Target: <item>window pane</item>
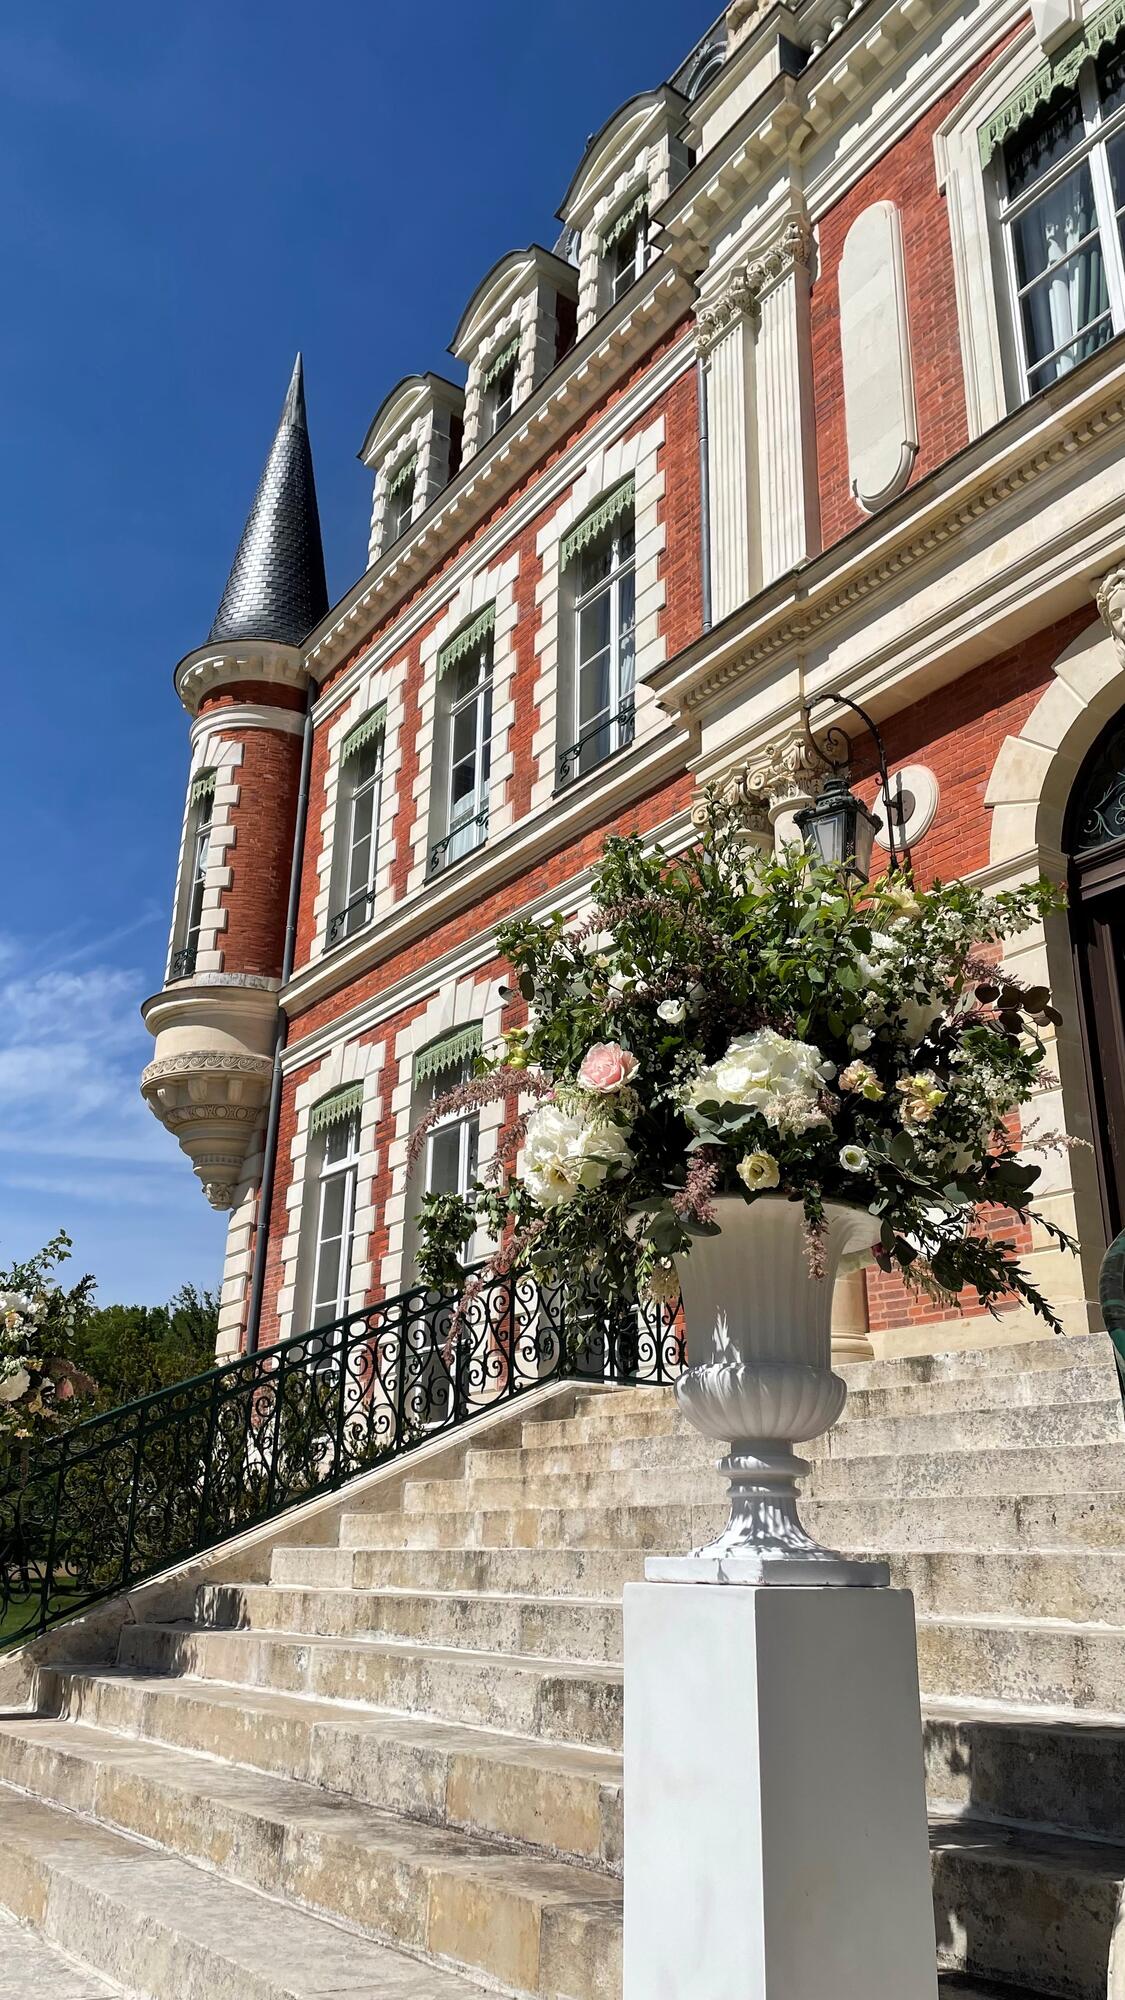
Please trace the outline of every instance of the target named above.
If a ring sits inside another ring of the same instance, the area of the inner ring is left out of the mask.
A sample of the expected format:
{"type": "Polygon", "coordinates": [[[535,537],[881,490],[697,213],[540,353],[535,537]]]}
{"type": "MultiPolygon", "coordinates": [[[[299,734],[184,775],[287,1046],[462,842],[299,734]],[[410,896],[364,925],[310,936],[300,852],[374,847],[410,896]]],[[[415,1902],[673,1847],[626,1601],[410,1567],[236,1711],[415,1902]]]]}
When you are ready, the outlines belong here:
{"type": "Polygon", "coordinates": [[[1084,124],[1078,91],[1056,94],[1004,144],[1004,152],[1009,197],[1014,198],[1044,174],[1085,137],[1084,124]]]}
{"type": "Polygon", "coordinates": [[[608,648],[611,636],[611,593],[606,590],[582,608],[579,617],[578,657],[580,663],[590,660],[608,648]]]}
{"type": "Polygon", "coordinates": [[[323,1162],[325,1166],[330,1166],[343,1160],[358,1149],[358,1121],[354,1114],[351,1118],[339,1120],[328,1126],[325,1135],[323,1162]]]}
{"type": "Polygon", "coordinates": [[[445,686],[448,690],[447,698],[450,708],[455,707],[477,688],[483,675],[491,667],[491,643],[489,642],[463,656],[448,673],[445,680],[445,686]]]}
{"type": "Polygon", "coordinates": [[[1114,206],[1119,212],[1119,227],[1121,226],[1120,213],[1125,207],[1125,132],[1121,132],[1107,149],[1113,195],[1114,206]]]}
{"type": "Polygon", "coordinates": [[[600,582],[604,581],[609,575],[612,558],[612,539],[608,536],[603,536],[582,551],[579,558],[577,580],[577,594],[579,598],[583,597],[600,582]]]}
{"type": "Polygon", "coordinates": [[[1050,193],[1035,203],[1012,226],[1018,284],[1021,288],[1067,257],[1096,230],[1097,223],[1089,164],[1083,161],[1074,171],[1063,178],[1050,193]]]}
{"type": "Polygon", "coordinates": [[[335,1308],[339,1298],[339,1284],[342,1241],[340,1236],[322,1237],[319,1255],[316,1306],[330,1311],[331,1316],[335,1316],[335,1308]]]}
{"type": "MultiPolygon", "coordinates": [[[[1119,109],[1125,104],[1125,36],[1119,36],[1117,42],[1103,46],[1097,56],[1097,77],[1099,94],[1105,113],[1111,113],[1119,109]]],[[[1122,198],[1119,192],[1118,201],[1122,198]]]]}
{"type": "Polygon", "coordinates": [[[1040,380],[1052,380],[1101,343],[1096,332],[1084,343],[1075,338],[1108,311],[1109,300],[1088,164],[1084,163],[1012,225],[1018,279],[1021,286],[1030,285],[1020,302],[1029,368],[1060,350],[1066,351],[1040,380]]]}
{"type": "Polygon", "coordinates": [[[1029,387],[1033,393],[1063,376],[1112,338],[1113,334],[1112,316],[1108,312],[1100,321],[1086,330],[1081,339],[1043,363],[1040,367],[1029,370],[1029,387]]]}
{"type": "Polygon", "coordinates": [[[460,1181],[461,1155],[461,1127],[459,1123],[438,1128],[431,1136],[427,1193],[462,1193],[460,1181]]]}
{"type": "Polygon", "coordinates": [[[618,688],[619,696],[623,698],[632,691],[635,683],[635,573],[629,570],[622,578],[619,587],[619,622],[621,653],[619,665],[618,688]]]}

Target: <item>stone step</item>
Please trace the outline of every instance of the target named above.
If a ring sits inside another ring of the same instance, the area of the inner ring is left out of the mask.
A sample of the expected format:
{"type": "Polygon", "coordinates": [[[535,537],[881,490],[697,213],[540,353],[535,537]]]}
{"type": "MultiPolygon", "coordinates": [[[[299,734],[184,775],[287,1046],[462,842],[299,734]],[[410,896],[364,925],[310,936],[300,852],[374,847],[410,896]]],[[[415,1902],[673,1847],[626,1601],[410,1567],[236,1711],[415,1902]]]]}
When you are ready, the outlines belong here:
{"type": "Polygon", "coordinates": [[[1037,1706],[929,1698],[923,1716],[927,1790],[932,1810],[967,1813],[976,1819],[993,1819],[1125,1845],[1125,1714],[1103,1716],[1037,1706]]]}
{"type": "MultiPolygon", "coordinates": [[[[866,1418],[841,1425],[803,1447],[802,1455],[815,1461],[962,1452],[1030,1451],[1125,1442],[1125,1424],[1120,1396],[1100,1400],[1022,1408],[866,1418]]],[[[714,1445],[690,1429],[683,1434],[615,1437],[547,1444],[537,1438],[518,1447],[469,1449],[464,1473],[476,1491],[477,1481],[497,1478],[539,1478],[545,1475],[611,1473],[649,1468],[692,1474],[714,1465],[714,1445]]]]}
{"type": "Polygon", "coordinates": [[[197,1593],[197,1622],[209,1629],[332,1636],[375,1635],[424,1644],[583,1661],[618,1661],[621,1657],[621,1599],[504,1593],[389,1590],[308,1590],[229,1584],[202,1586],[197,1593]]]}
{"type": "MultiPolygon", "coordinates": [[[[219,1593],[248,1592],[244,1610],[230,1597],[231,1613],[206,1622],[271,1626],[288,1621],[291,1629],[330,1629],[328,1625],[308,1625],[306,1620],[333,1616],[334,1604],[300,1606],[299,1593],[364,1593],[381,1590],[586,1597],[619,1600],[624,1583],[643,1579],[645,1557],[641,1552],[501,1549],[491,1550],[365,1550],[333,1549],[278,1550],[274,1557],[273,1604],[262,1594],[268,1587],[233,1584],[207,1587],[219,1593]],[[277,1608],[284,1597],[291,1609],[283,1613],[277,1608]]],[[[895,1583],[913,1592],[918,1609],[962,1613],[982,1611],[1074,1618],[1086,1622],[1118,1623],[1125,1605],[1125,1551],[1073,1550],[1066,1553],[878,1550],[843,1548],[845,1555],[876,1556],[890,1562],[895,1583]]],[[[359,1612],[352,1622],[332,1629],[363,1629],[359,1612]]]]}
{"type": "Polygon", "coordinates": [[[952,1696],[987,1702],[997,1701],[1114,1714],[1121,1708],[1125,1679],[1125,1627],[1070,1623],[1061,1620],[990,1617],[938,1617],[922,1613],[917,1621],[920,1684],[924,1698],[952,1696]]]}
{"type": "Polygon", "coordinates": [[[150,2000],[327,2000],[332,1994],[367,2000],[479,2000],[482,1982],[428,1963],[117,1832],[4,1788],[0,1793],[0,1905],[107,1978],[150,2000]]]}
{"type": "Polygon", "coordinates": [[[127,2000],[124,1988],[101,1977],[19,1923],[9,1914],[0,1909],[0,2000],[127,2000]]]}
{"type": "MultiPolygon", "coordinates": [[[[1085,1492],[1125,1493],[1125,1441],[1044,1449],[946,1450],[815,1461],[805,1487],[811,1498],[1017,1496],[1068,1493],[1080,1485],[1085,1492]]],[[[652,1463],[627,1470],[536,1472],[465,1480],[410,1478],[403,1487],[402,1510],[408,1514],[463,1510],[466,1504],[483,1512],[583,1506],[615,1507],[651,1504],[657,1491],[664,1502],[682,1506],[707,1505],[715,1476],[703,1457],[698,1471],[667,1471],[652,1463]]]]}
{"type": "MultiPolygon", "coordinates": [[[[261,1774],[207,1756],[103,1736],[83,1743],[55,1724],[60,1787],[88,1798],[67,1816],[72,1827],[143,1837],[167,1855],[217,1871],[227,1889],[258,1890],[324,1918],[522,1993],[590,2000],[619,1990],[621,1884],[609,1875],[402,1816],[286,1777],[261,1774]]],[[[39,1780],[50,1782],[49,1736],[39,1742],[39,1780]]],[[[339,1991],[325,1979],[321,1992],[339,1991]]]]}
{"type": "MultiPolygon", "coordinates": [[[[801,1516],[810,1532],[827,1546],[875,1550],[892,1547],[922,1552],[954,1549],[1001,1550],[1125,1549],[1125,1508],[1088,1488],[1079,1474],[1063,1492],[1039,1495],[883,1497],[801,1501],[801,1516]]],[[[547,1548],[596,1552],[679,1551],[702,1543],[718,1532],[728,1516],[717,1474],[718,1497],[696,1507],[666,1501],[614,1506],[577,1505],[450,1511],[428,1516],[420,1512],[348,1513],[339,1520],[339,1547],[365,1550],[547,1548]]]]}
{"type": "MultiPolygon", "coordinates": [[[[1029,1370],[1020,1374],[1000,1373],[996,1378],[975,1376],[850,1391],[837,1430],[874,1417],[901,1417],[1074,1405],[1093,1401],[1121,1405],[1115,1367],[1109,1352],[1103,1365],[1065,1370],[1029,1370]]],[[[523,1424],[522,1443],[528,1447],[582,1446],[623,1437],[698,1436],[668,1389],[659,1402],[640,1404],[631,1390],[580,1402],[573,1417],[531,1417],[523,1424]]]]}
{"type": "Polygon", "coordinates": [[[1114,1366],[1112,1344],[1103,1332],[1065,1338],[1049,1334],[1024,1342],[999,1342],[988,1347],[945,1350],[938,1353],[848,1363],[840,1369],[851,1390],[920,1384],[1048,1370],[1068,1371],[1074,1368],[1114,1366]]]}
{"type": "Polygon", "coordinates": [[[306,1696],[114,1671],[100,1676],[97,1688],[77,1684],[90,1670],[74,1670],[60,1705],[75,1714],[98,1716],[97,1722],[71,1720],[68,1714],[0,1721],[0,1777],[62,1804],[93,1810],[89,1772],[61,1755],[101,1741],[143,1741],[168,1749],[215,1755],[247,1769],[295,1779],[407,1817],[500,1841],[513,1842],[611,1873],[620,1873],[622,1850],[621,1758],[618,1752],[539,1740],[417,1716],[361,1709],[306,1696]]]}
{"type": "Polygon", "coordinates": [[[1120,1974],[1107,1983],[1125,1868],[1125,1847],[1025,1829],[1003,1828],[968,1817],[937,1818],[930,1826],[939,1967],[988,1978],[1038,1996],[1064,1996],[1067,2000],[1117,2000],[1120,1974]]]}
{"type": "MultiPolygon", "coordinates": [[[[620,1666],[356,1637],[341,1640],[298,1634],[266,1634],[138,1625],[122,1636],[121,1667],[144,1674],[190,1676],[200,1683],[223,1682],[236,1686],[310,1695],[532,1737],[617,1751],[621,1743],[622,1690],[620,1666]]],[[[111,1727],[113,1677],[104,1673],[90,1678],[70,1669],[51,1669],[52,1686],[61,1686],[58,1701],[72,1718],[111,1727]]]]}

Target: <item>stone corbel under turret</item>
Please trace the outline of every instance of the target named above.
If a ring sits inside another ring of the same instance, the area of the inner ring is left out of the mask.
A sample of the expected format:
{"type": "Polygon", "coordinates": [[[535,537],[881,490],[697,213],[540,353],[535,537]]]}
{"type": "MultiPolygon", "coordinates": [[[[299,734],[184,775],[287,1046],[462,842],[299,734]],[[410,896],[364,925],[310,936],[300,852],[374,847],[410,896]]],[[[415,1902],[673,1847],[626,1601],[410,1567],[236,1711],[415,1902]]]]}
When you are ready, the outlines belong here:
{"type": "Polygon", "coordinates": [[[147,1001],[141,1011],[156,1040],[156,1055],[141,1074],[141,1091],[151,1110],[186,1152],[213,1208],[231,1209],[265,1115],[272,1073],[272,1051],[277,1015],[277,981],[212,973],[171,987],[147,1001]]]}

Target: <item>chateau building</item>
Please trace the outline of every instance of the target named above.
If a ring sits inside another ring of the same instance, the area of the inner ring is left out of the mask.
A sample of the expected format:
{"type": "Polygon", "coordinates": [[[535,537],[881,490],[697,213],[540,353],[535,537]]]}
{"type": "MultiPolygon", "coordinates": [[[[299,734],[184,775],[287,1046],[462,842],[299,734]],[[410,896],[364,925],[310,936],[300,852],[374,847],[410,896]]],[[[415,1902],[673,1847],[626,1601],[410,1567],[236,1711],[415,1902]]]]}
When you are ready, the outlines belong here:
{"type": "MultiPolygon", "coordinates": [[[[852,781],[891,832],[908,839],[919,879],[958,874],[998,888],[1042,872],[1071,884],[1070,912],[1019,941],[1012,969],[1053,987],[1062,1015],[1051,1086],[1025,1116],[1092,1143],[1048,1159],[1043,1208],[1082,1242],[1079,1258],[1028,1237],[1019,1245],[1073,1335],[1094,1327],[1098,1262],[1125,1219],[1125,1015],[1121,990],[1125,843],[1125,0],[736,0],[670,81],[632,97],[587,144],[544,245],[509,251],[481,281],[450,340],[456,379],[412,374],[383,397],[361,450],[374,482],[369,567],[336,606],[327,599],[300,360],[211,634],[175,670],[191,747],[167,973],[143,1012],[157,1043],[141,1089],[229,1223],[220,1320],[224,1355],[326,1324],[414,1281],[413,1217],[423,1188],[462,1188],[493,1146],[503,1107],[439,1125],[411,1176],[407,1138],[422,1109],[520,1017],[495,949],[496,926],[515,912],[581,911],[606,834],[632,829],[672,847],[690,841],[701,789],[715,783],[743,803],[749,836],[784,841],[825,775],[801,719],[804,702],[853,736],[852,781]],[[871,735],[840,696],[877,719],[889,757],[891,797],[881,795],[871,735]]],[[[1020,1339],[1040,1330],[1019,1311],[950,1320],[874,1271],[852,1274],[836,1298],[841,1352],[883,1356],[1020,1339]]]]}

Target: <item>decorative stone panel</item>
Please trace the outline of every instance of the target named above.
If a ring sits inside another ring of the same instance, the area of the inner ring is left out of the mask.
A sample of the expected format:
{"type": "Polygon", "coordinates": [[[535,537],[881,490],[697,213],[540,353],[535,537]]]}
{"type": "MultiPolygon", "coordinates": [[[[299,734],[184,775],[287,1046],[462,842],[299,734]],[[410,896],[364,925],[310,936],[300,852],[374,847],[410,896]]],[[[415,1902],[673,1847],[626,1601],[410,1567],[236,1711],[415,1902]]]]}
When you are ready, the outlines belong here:
{"type": "Polygon", "coordinates": [[[850,483],[855,500],[871,514],[901,491],[908,481],[919,448],[900,212],[892,201],[879,201],[864,210],[852,224],[845,239],[839,272],[839,310],[850,483]]]}

